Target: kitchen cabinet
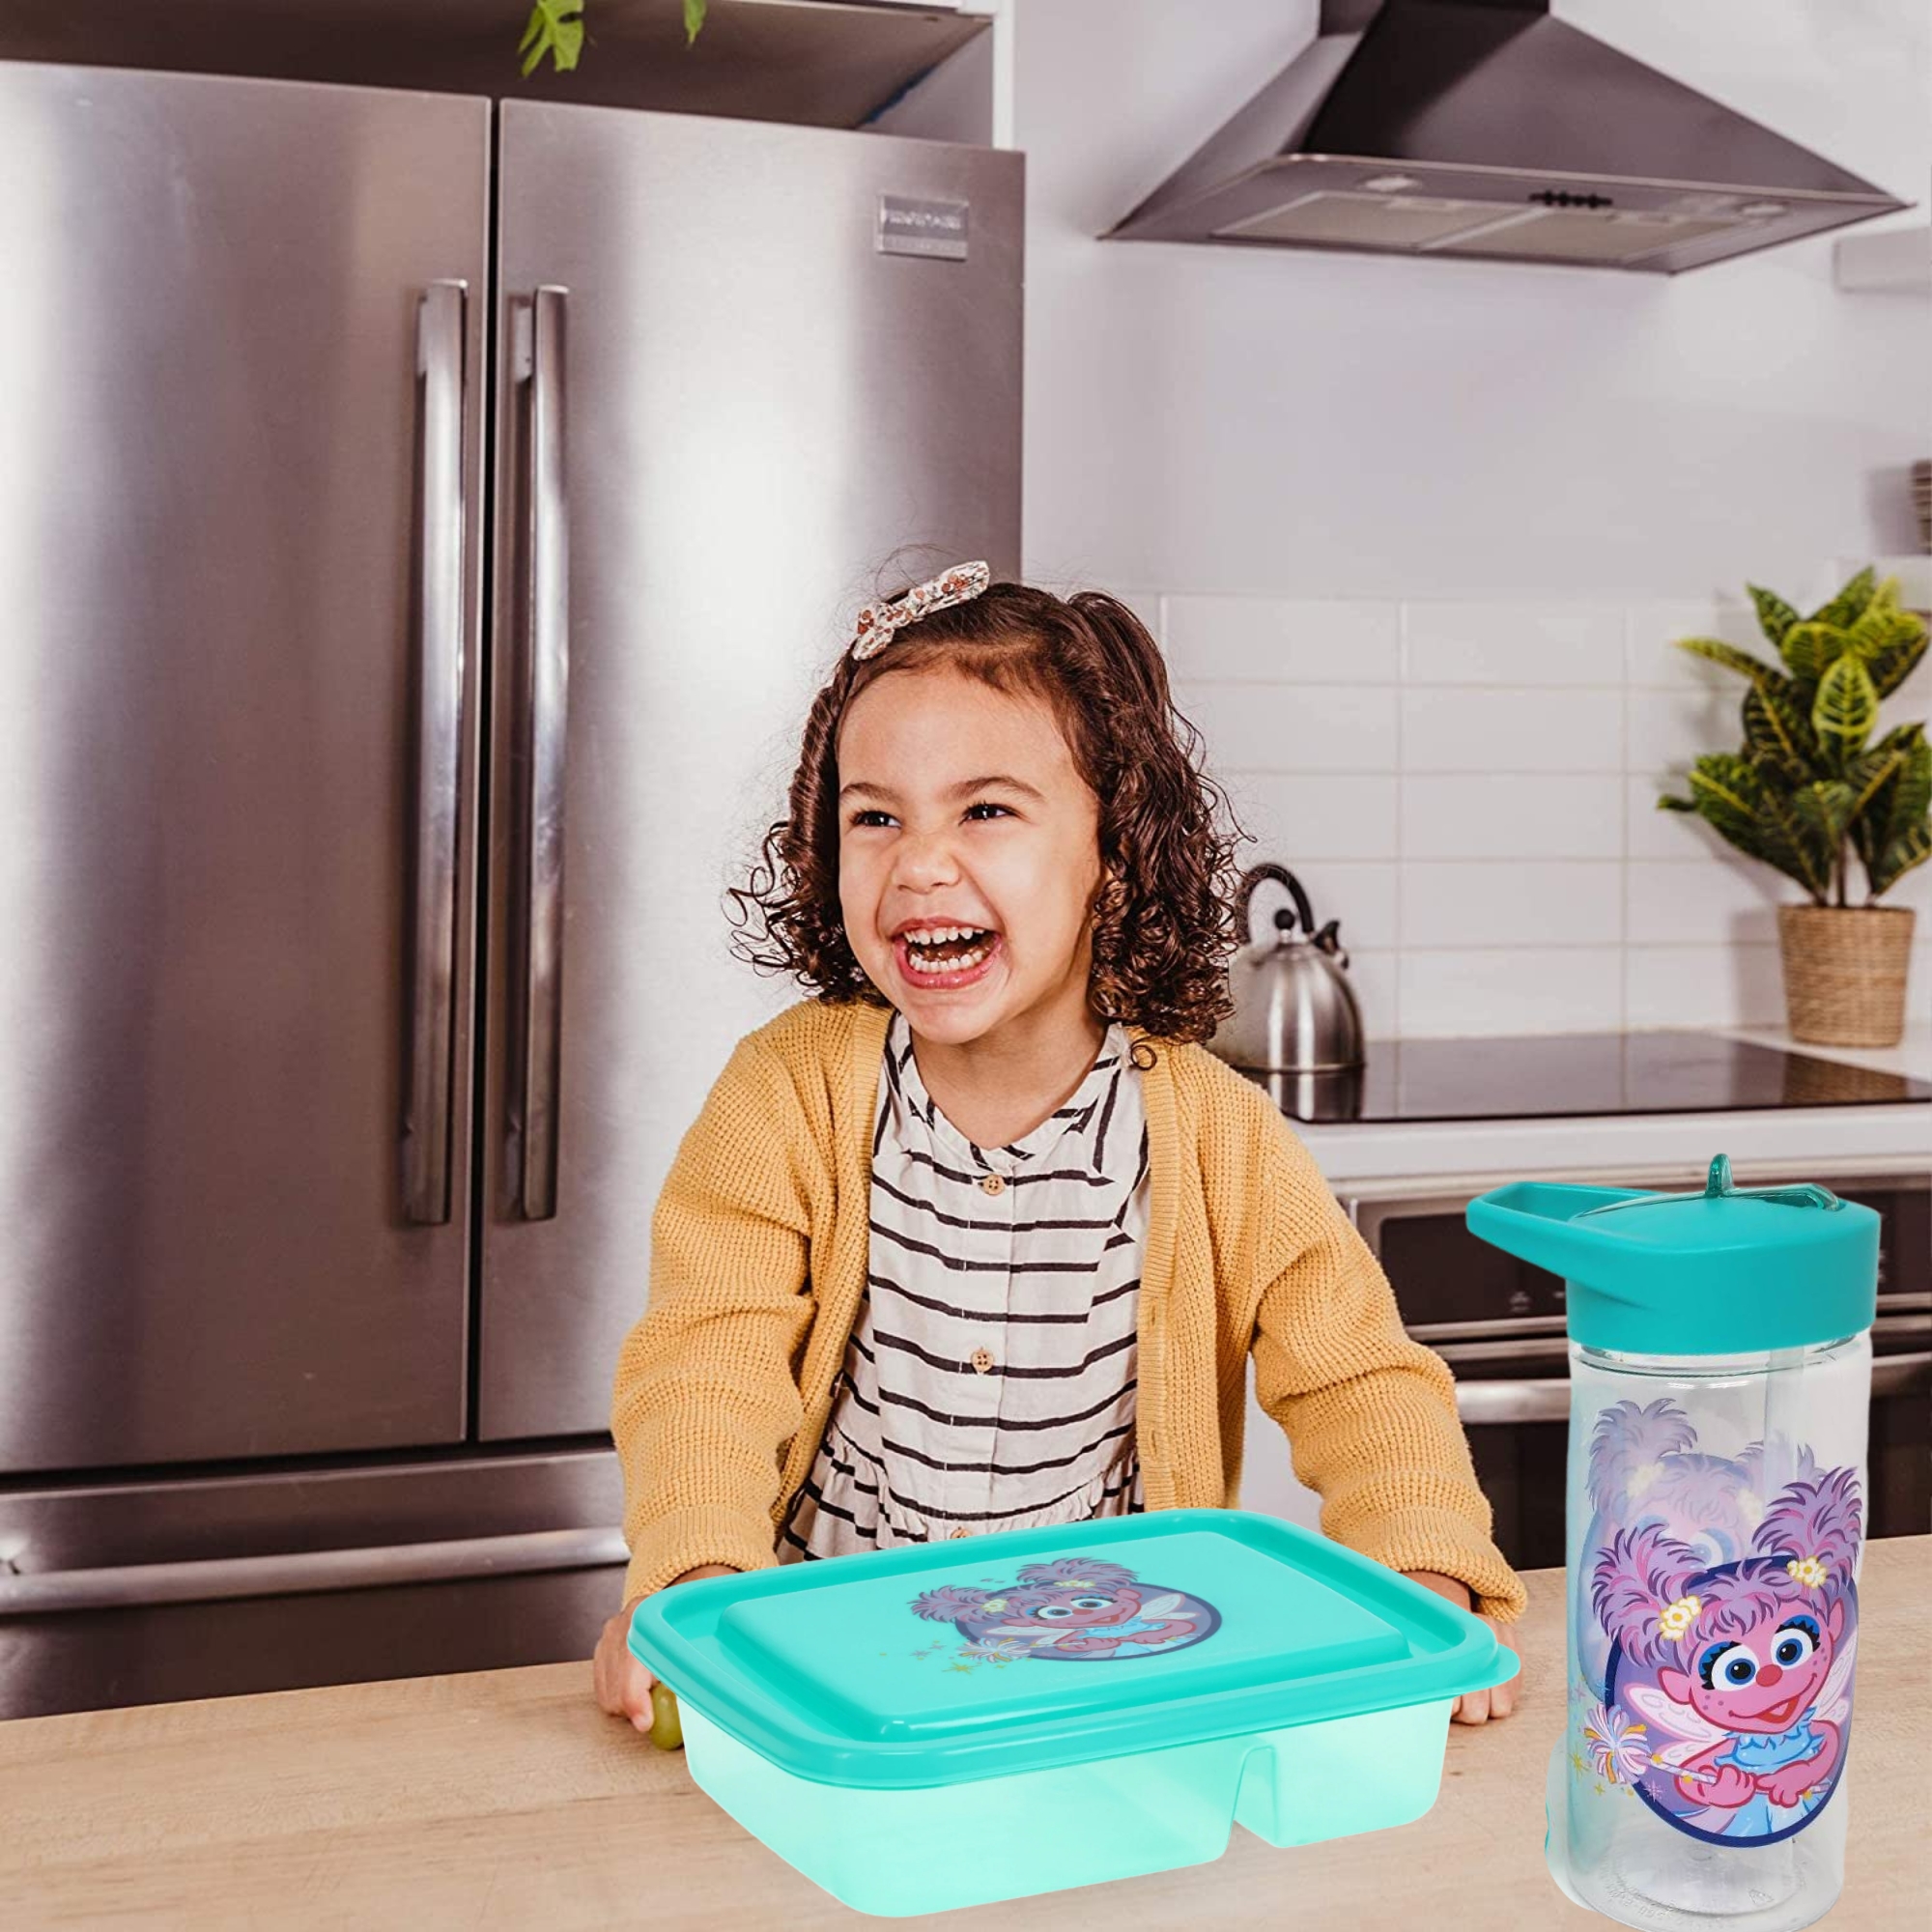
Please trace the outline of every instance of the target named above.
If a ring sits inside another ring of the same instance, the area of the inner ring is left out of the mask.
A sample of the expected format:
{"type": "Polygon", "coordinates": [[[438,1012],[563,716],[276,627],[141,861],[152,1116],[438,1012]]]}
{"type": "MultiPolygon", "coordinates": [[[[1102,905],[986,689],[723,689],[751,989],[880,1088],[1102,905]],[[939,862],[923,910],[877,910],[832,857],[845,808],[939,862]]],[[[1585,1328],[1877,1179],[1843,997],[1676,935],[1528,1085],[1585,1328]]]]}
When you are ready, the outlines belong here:
{"type": "MultiPolygon", "coordinates": [[[[73,7],[9,10],[0,24],[0,59],[290,79],[692,113],[839,128],[859,127],[990,32],[995,0],[883,0],[883,4],[835,4],[835,0],[710,0],[700,38],[688,46],[679,0],[586,0],[583,53],[576,70],[556,74],[547,59],[528,78],[522,75],[518,45],[529,0],[479,6],[429,0],[189,0],[158,9],[149,0],[87,0],[73,7]]],[[[990,65],[972,70],[978,88],[990,90],[990,65]]],[[[924,130],[901,115],[892,130],[916,135],[924,130]]]]}

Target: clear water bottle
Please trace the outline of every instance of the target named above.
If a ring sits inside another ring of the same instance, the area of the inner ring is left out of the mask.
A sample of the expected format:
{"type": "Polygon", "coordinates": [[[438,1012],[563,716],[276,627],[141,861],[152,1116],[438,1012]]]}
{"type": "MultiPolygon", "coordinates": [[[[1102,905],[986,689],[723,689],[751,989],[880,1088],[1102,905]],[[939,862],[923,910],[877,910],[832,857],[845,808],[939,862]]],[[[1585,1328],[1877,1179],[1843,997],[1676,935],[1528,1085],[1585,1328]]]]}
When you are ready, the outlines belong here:
{"type": "Polygon", "coordinates": [[[1565,1278],[1572,1386],[1567,1533],[1568,1693],[1565,1728],[1549,1761],[1547,1859],[1569,1897],[1624,1924],[1793,1932],[1827,1914],[1842,1888],[1865,1482],[1865,1453],[1880,1230],[1877,1213],[1814,1185],[1738,1189],[1720,1154],[1702,1193],[1677,1194],[1532,1182],[1504,1186],[1470,1203],[1465,1221],[1482,1239],[1565,1278]]]}

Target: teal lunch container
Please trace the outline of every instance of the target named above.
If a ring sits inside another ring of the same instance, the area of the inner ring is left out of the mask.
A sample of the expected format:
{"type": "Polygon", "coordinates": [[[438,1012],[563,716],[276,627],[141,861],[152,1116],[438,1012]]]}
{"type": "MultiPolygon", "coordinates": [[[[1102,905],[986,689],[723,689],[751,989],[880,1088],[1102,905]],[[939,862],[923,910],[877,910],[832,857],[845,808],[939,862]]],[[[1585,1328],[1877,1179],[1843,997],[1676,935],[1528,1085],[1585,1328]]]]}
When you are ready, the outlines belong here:
{"type": "Polygon", "coordinates": [[[1235,1822],[1280,1847],[1381,1829],[1421,1817],[1435,1802],[1454,1697],[1512,1678],[1518,1662],[1486,1623],[1374,1561],[1281,1520],[1235,1510],[1163,1511],[810,1562],[680,1585],[645,1600],[632,1617],[630,1650],[678,1693],[690,1770],[697,1784],[771,1849],[846,1904],[867,1913],[908,1917],[1209,1861],[1225,1850],[1235,1822]]]}

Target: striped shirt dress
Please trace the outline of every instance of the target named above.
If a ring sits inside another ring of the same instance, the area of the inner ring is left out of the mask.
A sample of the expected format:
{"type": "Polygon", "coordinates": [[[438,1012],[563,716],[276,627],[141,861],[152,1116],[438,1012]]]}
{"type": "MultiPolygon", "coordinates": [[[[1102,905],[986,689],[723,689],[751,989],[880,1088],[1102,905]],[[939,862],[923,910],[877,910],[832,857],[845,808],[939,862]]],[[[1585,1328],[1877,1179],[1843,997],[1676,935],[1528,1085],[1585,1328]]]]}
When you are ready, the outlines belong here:
{"type": "Polygon", "coordinates": [[[1011,1146],[982,1149],[956,1130],[923,1088],[905,1016],[894,1012],[882,1056],[872,1150],[868,1277],[816,1460],[779,1537],[781,1562],[1124,1514],[1144,1507],[1135,1444],[1136,1317],[1150,1200],[1149,1138],[1126,1030],[1111,1023],[1082,1085],[1048,1120],[1011,1146]]]}

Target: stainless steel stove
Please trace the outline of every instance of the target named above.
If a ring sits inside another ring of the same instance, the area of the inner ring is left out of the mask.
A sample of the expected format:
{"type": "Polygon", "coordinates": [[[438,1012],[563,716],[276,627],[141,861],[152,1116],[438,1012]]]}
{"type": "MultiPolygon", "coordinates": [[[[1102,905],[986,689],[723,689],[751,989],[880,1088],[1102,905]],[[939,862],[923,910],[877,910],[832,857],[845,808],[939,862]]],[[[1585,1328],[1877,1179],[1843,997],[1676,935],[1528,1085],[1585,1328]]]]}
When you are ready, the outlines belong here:
{"type": "MultiPolygon", "coordinates": [[[[1719,1036],[1664,1031],[1369,1042],[1367,1066],[1352,1075],[1256,1076],[1293,1121],[1320,1124],[1466,1122],[1932,1103],[1932,1082],[1719,1036]]],[[[1449,1360],[1479,1479],[1494,1509],[1496,1541],[1519,1567],[1561,1564],[1569,1389],[1563,1281],[1475,1239],[1463,1221],[1470,1190],[1433,1183],[1393,1198],[1384,1192],[1345,1202],[1390,1280],[1408,1332],[1449,1360]]],[[[1882,1229],[1868,1472],[1868,1534],[1882,1536],[1922,1531],[1932,1498],[1932,1113],[1926,1116],[1923,1160],[1852,1175],[1833,1163],[1752,1163],[1750,1183],[1817,1179],[1880,1213],[1882,1229]]],[[[1690,1187],[1699,1178],[1688,1171],[1678,1181],[1637,1180],[1635,1184],[1690,1187]]],[[[1623,1177],[1606,1171],[1591,1177],[1614,1185],[1623,1177]]]]}
{"type": "Polygon", "coordinates": [[[1677,1030],[1431,1039],[1370,1040],[1365,1067],[1349,1072],[1300,1075],[1250,1073],[1291,1119],[1313,1124],[1624,1115],[1932,1102],[1932,1082],[1715,1035],[1677,1030]]]}

